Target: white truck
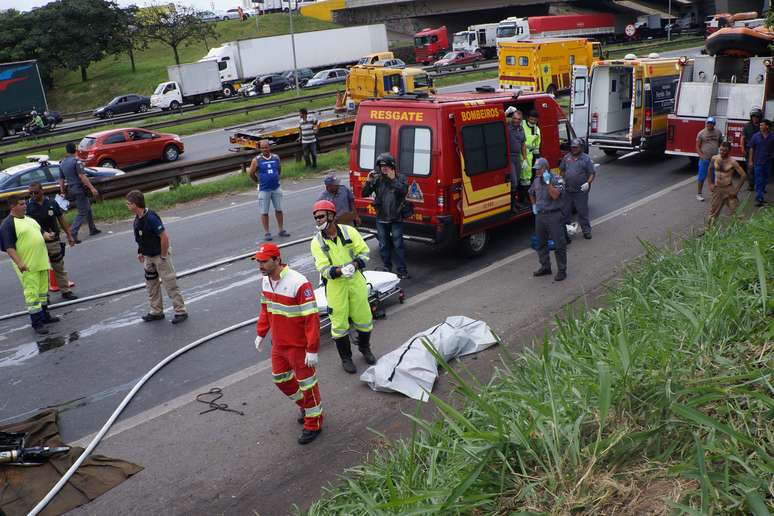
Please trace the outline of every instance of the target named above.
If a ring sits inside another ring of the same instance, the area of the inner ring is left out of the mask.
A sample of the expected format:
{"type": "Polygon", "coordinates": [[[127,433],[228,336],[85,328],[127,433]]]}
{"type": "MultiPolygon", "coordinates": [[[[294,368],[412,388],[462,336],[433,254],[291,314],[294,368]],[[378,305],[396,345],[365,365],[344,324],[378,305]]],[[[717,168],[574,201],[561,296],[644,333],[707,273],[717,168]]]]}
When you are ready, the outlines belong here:
{"type": "Polygon", "coordinates": [[[171,66],[167,68],[169,81],[160,83],[156,88],[151,97],[151,106],[166,110],[170,109],[175,110],[184,104],[209,104],[212,99],[223,97],[221,82],[217,63],[213,61],[200,61],[200,62],[171,66]]]}
{"type": "MultiPolygon", "coordinates": [[[[229,97],[238,91],[238,85],[257,77],[292,70],[294,66],[290,34],[233,41],[211,49],[200,62],[215,62],[219,70],[223,96],[229,97]]],[[[295,45],[296,63],[298,68],[330,68],[357,62],[363,55],[387,51],[388,45],[386,29],[384,23],[316,31],[295,33],[295,45]]]]}
{"type": "Polygon", "coordinates": [[[478,52],[488,59],[494,57],[497,52],[497,33],[498,23],[489,23],[469,26],[465,31],[456,32],[453,37],[452,49],[455,51],[461,51],[478,52]]]}

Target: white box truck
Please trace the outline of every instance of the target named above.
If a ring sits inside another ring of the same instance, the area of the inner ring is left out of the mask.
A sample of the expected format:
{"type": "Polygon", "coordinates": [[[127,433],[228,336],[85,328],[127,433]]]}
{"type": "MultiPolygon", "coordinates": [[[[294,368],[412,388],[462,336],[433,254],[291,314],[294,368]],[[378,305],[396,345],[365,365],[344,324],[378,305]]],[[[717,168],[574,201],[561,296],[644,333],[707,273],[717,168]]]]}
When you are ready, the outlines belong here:
{"type": "MultiPolygon", "coordinates": [[[[224,96],[230,96],[236,92],[240,83],[251,80],[256,77],[285,71],[293,69],[293,55],[290,35],[275,36],[233,41],[211,49],[200,62],[217,62],[224,96]]],[[[356,62],[364,55],[388,50],[388,42],[385,24],[376,24],[298,33],[294,34],[297,67],[316,69],[335,67],[356,62]]]]}
{"type": "Polygon", "coordinates": [[[454,33],[452,49],[456,51],[480,52],[487,59],[494,57],[497,52],[497,30],[499,23],[489,23],[470,26],[464,31],[454,33]]]}
{"type": "Polygon", "coordinates": [[[200,62],[171,66],[167,68],[169,81],[160,83],[156,88],[151,97],[151,106],[160,108],[164,110],[170,109],[174,110],[185,104],[208,104],[212,100],[223,96],[218,64],[213,61],[200,61],[200,62]]]}

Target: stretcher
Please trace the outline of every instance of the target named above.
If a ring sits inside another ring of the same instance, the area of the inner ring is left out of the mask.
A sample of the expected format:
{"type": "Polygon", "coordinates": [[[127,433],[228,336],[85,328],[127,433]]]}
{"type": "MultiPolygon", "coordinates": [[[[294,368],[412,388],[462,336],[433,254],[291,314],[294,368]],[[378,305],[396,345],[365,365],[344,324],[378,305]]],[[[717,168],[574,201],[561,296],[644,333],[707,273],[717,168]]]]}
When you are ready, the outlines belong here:
{"type": "MultiPolygon", "coordinates": [[[[395,273],[380,271],[368,270],[363,272],[368,288],[368,297],[370,306],[375,319],[380,319],[384,317],[384,306],[385,302],[392,298],[397,298],[400,303],[403,303],[405,296],[403,289],[399,286],[401,280],[395,273]]],[[[320,314],[321,326],[321,330],[330,327],[330,309],[328,305],[324,286],[319,286],[314,292],[320,314]]]]}

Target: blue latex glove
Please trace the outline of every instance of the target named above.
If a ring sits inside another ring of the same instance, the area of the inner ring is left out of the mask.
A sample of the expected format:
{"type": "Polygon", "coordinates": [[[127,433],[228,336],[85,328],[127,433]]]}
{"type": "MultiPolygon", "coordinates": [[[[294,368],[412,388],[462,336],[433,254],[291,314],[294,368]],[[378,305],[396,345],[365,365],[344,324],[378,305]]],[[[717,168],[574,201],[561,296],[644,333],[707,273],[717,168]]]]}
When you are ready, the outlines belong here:
{"type": "Polygon", "coordinates": [[[550,184],[551,174],[549,171],[544,171],[543,176],[542,176],[545,183],[546,184],[550,184]]]}
{"type": "Polygon", "coordinates": [[[536,204],[532,204],[532,211],[534,215],[537,215],[538,213],[538,209],[536,204]]]}

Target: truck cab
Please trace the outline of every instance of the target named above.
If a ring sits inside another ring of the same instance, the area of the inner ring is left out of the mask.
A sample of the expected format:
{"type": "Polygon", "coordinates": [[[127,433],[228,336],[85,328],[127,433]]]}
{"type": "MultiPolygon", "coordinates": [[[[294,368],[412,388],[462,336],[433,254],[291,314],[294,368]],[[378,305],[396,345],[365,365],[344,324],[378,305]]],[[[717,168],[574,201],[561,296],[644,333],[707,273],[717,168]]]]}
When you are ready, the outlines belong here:
{"type": "Polygon", "coordinates": [[[508,93],[488,91],[431,95],[405,95],[360,102],[350,152],[350,180],[355,198],[355,203],[365,231],[375,232],[375,211],[372,198],[362,197],[362,189],[369,172],[374,169],[376,157],[383,152],[391,152],[396,158],[398,172],[406,176],[409,186],[407,201],[414,203],[414,213],[404,224],[404,238],[436,245],[461,244],[466,255],[477,255],[485,252],[493,227],[532,216],[531,209],[514,212],[511,208],[509,145],[506,111],[511,105],[526,113],[533,109],[538,112],[542,139],[540,153],[556,168],[574,133],[562,110],[553,97],[543,94],[508,93]]]}
{"type": "Polygon", "coordinates": [[[348,106],[352,111],[363,100],[370,98],[379,98],[389,95],[423,92],[429,93],[433,83],[427,73],[423,69],[409,67],[404,69],[386,68],[380,66],[366,65],[358,65],[351,68],[346,83],[348,101],[352,103],[348,106]]]}
{"type": "Polygon", "coordinates": [[[530,32],[527,18],[519,17],[510,17],[500,21],[496,30],[496,41],[498,45],[504,42],[517,42],[530,38],[530,32]]]}
{"type": "Polygon", "coordinates": [[[580,137],[586,138],[590,145],[598,147],[610,156],[620,151],[646,151],[663,152],[666,144],[667,115],[673,110],[678,79],[677,59],[664,59],[655,54],[640,58],[633,54],[629,54],[623,59],[596,61],[590,68],[583,66],[573,66],[573,81],[570,104],[572,125],[580,137]]]}
{"type": "Polygon", "coordinates": [[[447,26],[443,26],[436,29],[426,28],[420,31],[414,35],[414,47],[415,61],[420,64],[428,65],[445,54],[449,47],[447,26]]]}
{"type": "Polygon", "coordinates": [[[467,30],[458,32],[454,34],[453,39],[452,50],[459,51],[478,52],[488,59],[493,57],[497,52],[497,33],[498,23],[469,26],[467,30]]]}
{"type": "Polygon", "coordinates": [[[151,107],[157,107],[163,110],[168,110],[171,106],[178,107],[183,104],[183,99],[178,83],[173,81],[159,83],[151,96],[151,107]]]}
{"type": "Polygon", "coordinates": [[[749,120],[749,114],[752,108],[761,108],[765,119],[771,117],[774,112],[774,71],[771,57],[697,56],[690,59],[684,56],[678,59],[680,72],[676,95],[674,112],[668,115],[667,154],[696,157],[696,136],[704,126],[707,117],[712,116],[716,118],[716,126],[732,144],[731,155],[743,160],[747,158],[741,140],[744,127],[749,120]]]}

